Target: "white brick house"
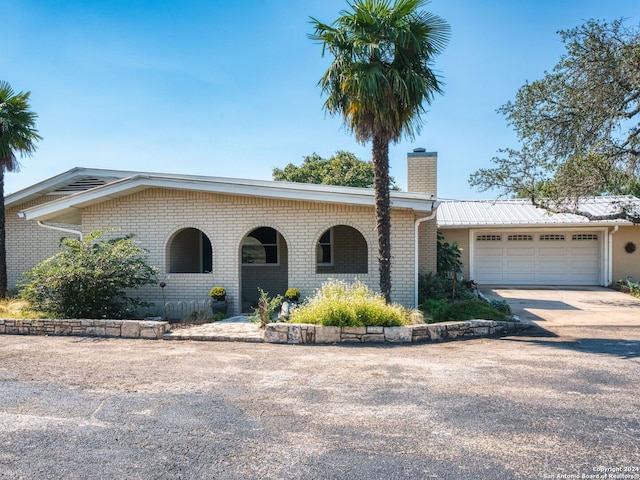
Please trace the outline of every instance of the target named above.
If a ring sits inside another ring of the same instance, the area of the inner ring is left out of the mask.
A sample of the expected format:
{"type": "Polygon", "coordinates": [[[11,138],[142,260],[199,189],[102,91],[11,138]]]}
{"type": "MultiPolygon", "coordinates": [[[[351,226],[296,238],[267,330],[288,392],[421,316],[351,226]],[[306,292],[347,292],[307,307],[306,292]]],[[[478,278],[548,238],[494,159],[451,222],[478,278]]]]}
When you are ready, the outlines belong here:
{"type": "MultiPolygon", "coordinates": [[[[246,311],[257,300],[258,286],[272,294],[282,294],[287,288],[298,287],[304,295],[309,295],[329,278],[352,280],[357,278],[377,291],[379,282],[373,190],[357,188],[277,182],[80,168],[76,168],[5,197],[9,287],[16,287],[21,273],[58,251],[61,236],[82,235],[97,229],[117,229],[116,235],[132,234],[148,252],[149,262],[160,270],[160,279],[167,283],[164,292],[157,286],[146,288],[137,295],[155,304],[158,313],[162,310],[163,294],[167,302],[205,300],[212,285],[226,287],[231,313],[246,311]]],[[[436,265],[435,235],[436,155],[417,149],[409,155],[409,192],[392,192],[392,299],[407,306],[416,305],[418,271],[433,271],[436,265]]]]}

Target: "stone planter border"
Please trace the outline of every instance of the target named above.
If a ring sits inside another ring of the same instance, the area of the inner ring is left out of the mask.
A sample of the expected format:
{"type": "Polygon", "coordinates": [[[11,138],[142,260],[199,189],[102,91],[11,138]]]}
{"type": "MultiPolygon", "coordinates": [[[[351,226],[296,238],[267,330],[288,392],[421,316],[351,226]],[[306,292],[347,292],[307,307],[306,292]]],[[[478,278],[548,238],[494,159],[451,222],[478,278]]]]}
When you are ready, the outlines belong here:
{"type": "Polygon", "coordinates": [[[303,344],[363,343],[408,343],[438,341],[463,337],[479,337],[505,334],[525,329],[530,326],[517,321],[503,322],[484,320],[471,320],[471,321],[439,323],[435,324],[423,324],[399,327],[328,327],[306,324],[272,323],[266,326],[264,334],[264,341],[270,343],[303,344]]]}
{"type": "Polygon", "coordinates": [[[153,321],[90,319],[0,319],[0,334],[43,335],[60,335],[102,337],[161,339],[164,333],[169,330],[169,322],[153,321]]]}

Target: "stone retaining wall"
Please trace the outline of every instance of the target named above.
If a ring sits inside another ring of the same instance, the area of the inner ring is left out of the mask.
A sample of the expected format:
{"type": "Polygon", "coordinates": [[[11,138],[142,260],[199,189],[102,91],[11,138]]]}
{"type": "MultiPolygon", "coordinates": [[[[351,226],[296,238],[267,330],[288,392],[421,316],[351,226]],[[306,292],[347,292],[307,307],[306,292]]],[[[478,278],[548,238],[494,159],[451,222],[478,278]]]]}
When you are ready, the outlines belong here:
{"type": "Polygon", "coordinates": [[[397,327],[329,327],[306,324],[273,323],[266,326],[264,336],[264,342],[293,344],[314,343],[404,343],[436,341],[464,337],[477,337],[495,335],[501,335],[525,329],[528,325],[517,322],[501,322],[485,320],[471,320],[471,321],[425,324],[397,327]]]}
{"type": "Polygon", "coordinates": [[[0,334],[45,335],[61,335],[107,337],[135,338],[160,339],[169,328],[168,322],[150,321],[120,320],[92,319],[0,319],[0,334]]]}

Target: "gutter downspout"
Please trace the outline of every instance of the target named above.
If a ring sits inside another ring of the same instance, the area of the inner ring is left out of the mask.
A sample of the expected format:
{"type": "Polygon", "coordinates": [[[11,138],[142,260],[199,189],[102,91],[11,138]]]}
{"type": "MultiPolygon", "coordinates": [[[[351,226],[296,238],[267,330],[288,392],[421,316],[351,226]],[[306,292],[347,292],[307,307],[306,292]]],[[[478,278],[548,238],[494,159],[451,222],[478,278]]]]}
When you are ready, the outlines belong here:
{"type": "Polygon", "coordinates": [[[50,225],[46,224],[41,221],[37,221],[37,224],[41,227],[67,233],[71,233],[79,236],[80,241],[83,241],[83,235],[81,231],[50,225]]]}
{"type": "Polygon", "coordinates": [[[429,216],[417,219],[414,224],[414,308],[418,309],[418,290],[419,268],[419,240],[418,236],[419,228],[420,224],[426,221],[432,220],[436,216],[438,204],[439,203],[435,202],[432,208],[432,212],[429,216]]]}
{"type": "Polygon", "coordinates": [[[612,257],[613,253],[613,241],[612,236],[619,230],[619,226],[615,225],[613,230],[608,233],[608,238],[607,267],[607,271],[608,277],[606,282],[606,286],[610,286],[613,282],[613,261],[612,257]]]}

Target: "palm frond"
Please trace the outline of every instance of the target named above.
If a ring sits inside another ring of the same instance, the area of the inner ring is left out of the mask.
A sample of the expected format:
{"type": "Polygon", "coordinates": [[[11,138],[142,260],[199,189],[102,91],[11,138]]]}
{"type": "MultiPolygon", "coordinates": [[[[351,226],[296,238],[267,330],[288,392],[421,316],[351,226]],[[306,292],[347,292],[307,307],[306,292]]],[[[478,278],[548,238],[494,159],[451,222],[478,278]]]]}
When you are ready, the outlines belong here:
{"type": "Polygon", "coordinates": [[[32,155],[36,149],[36,141],[42,139],[35,128],[36,114],[30,110],[29,102],[30,98],[30,92],[20,92],[16,94],[8,82],[0,80],[0,167],[5,171],[15,171],[19,170],[18,154],[22,157],[32,155]]]}

